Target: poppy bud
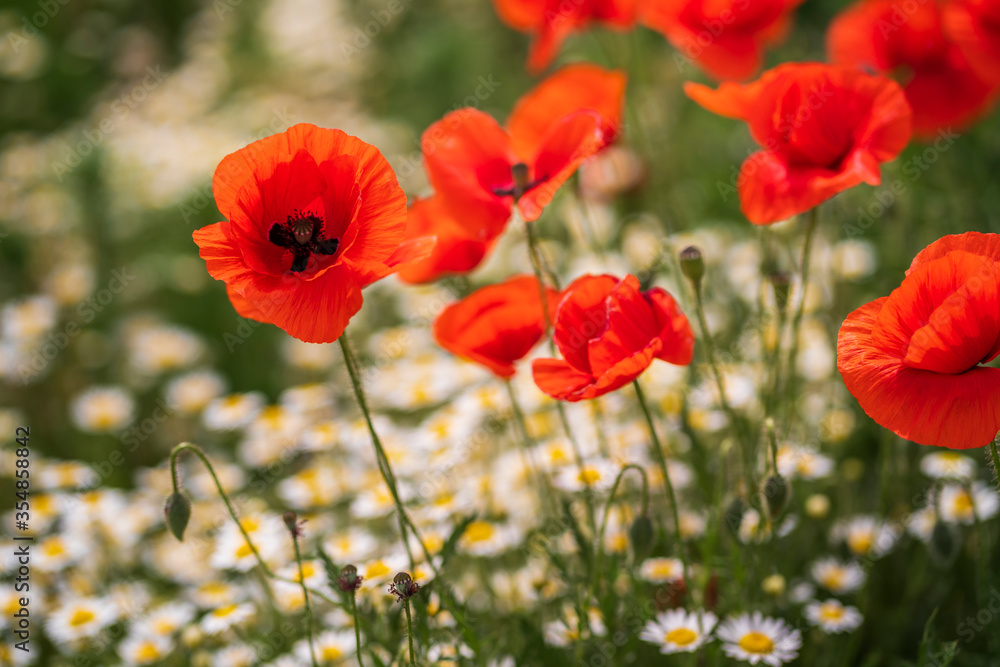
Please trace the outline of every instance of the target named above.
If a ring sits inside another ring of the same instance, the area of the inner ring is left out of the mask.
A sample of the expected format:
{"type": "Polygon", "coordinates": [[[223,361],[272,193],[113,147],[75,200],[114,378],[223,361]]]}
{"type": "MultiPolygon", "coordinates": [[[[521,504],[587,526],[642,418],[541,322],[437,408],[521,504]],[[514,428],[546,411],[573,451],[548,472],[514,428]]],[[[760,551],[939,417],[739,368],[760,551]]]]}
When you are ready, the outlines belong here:
{"type": "Polygon", "coordinates": [[[348,564],[343,567],[337,580],[338,586],[342,592],[355,592],[360,586],[365,577],[358,575],[357,569],[354,565],[348,564]]]}
{"type": "Polygon", "coordinates": [[[635,519],[630,527],[629,534],[635,561],[638,562],[646,558],[652,549],[655,541],[655,534],[654,527],[650,518],[646,514],[642,514],[635,519]]]}
{"type": "Polygon", "coordinates": [[[395,575],[392,583],[389,587],[389,592],[396,596],[398,601],[402,601],[411,598],[419,591],[420,587],[416,582],[414,582],[409,574],[405,572],[400,572],[395,575]]]}
{"type": "Polygon", "coordinates": [[[298,536],[297,514],[293,511],[287,511],[282,514],[282,519],[287,528],[294,536],[298,536]]]}
{"type": "Polygon", "coordinates": [[[679,255],[680,266],[682,272],[692,283],[697,291],[699,290],[702,278],[704,274],[704,263],[701,252],[696,246],[688,246],[681,251],[679,255]]]}
{"type": "Polygon", "coordinates": [[[949,567],[959,553],[961,540],[956,527],[938,519],[933,527],[928,545],[932,560],[940,567],[949,567]]]}
{"type": "Polygon", "coordinates": [[[777,474],[772,474],[765,478],[761,486],[761,494],[769,516],[773,520],[778,518],[784,510],[791,495],[791,489],[784,477],[777,474]]]}
{"type": "Polygon", "coordinates": [[[791,281],[791,276],[785,272],[772,272],[767,277],[771,284],[774,291],[776,307],[782,312],[786,311],[789,298],[789,294],[791,281]]]}
{"type": "Polygon", "coordinates": [[[189,499],[179,492],[174,492],[167,500],[164,507],[164,511],[167,524],[171,532],[179,541],[183,541],[183,534],[189,521],[191,514],[191,504],[189,499]]]}

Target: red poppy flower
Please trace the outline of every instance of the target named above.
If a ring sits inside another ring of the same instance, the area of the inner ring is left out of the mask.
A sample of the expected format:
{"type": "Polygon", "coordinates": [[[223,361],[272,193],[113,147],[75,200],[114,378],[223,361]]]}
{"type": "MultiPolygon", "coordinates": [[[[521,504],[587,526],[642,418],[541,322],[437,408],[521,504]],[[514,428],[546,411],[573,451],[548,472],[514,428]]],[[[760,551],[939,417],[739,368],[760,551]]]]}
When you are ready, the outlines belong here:
{"type": "Polygon", "coordinates": [[[615,390],[634,380],[657,358],[678,365],[688,365],[693,357],[694,336],[688,321],[671,295],[659,287],[640,293],[638,279],[630,275],[621,280],[611,275],[585,275],[574,281],[565,291],[558,308],[554,325],[554,341],[564,359],[536,359],[532,366],[535,383],[545,393],[557,399],[573,402],[597,397],[615,390]]]}
{"type": "MultiPolygon", "coordinates": [[[[546,324],[538,281],[534,276],[516,276],[504,282],[479,289],[465,298],[446,307],[433,323],[434,337],[441,346],[456,355],[484,366],[501,378],[509,378],[515,374],[514,363],[525,357],[544,336],[546,324]]],[[[546,287],[547,301],[553,317],[560,293],[546,287]]]]}
{"type": "Polygon", "coordinates": [[[647,0],[641,6],[642,22],[663,34],[683,56],[695,62],[714,78],[743,80],[750,77],[761,68],[765,48],[781,42],[785,37],[791,24],[792,12],[803,0],[647,0]]]}
{"type": "Polygon", "coordinates": [[[594,111],[600,115],[604,145],[610,144],[619,136],[622,126],[627,75],[623,70],[610,70],[587,62],[564,66],[541,82],[518,100],[506,122],[506,128],[510,136],[515,151],[521,154],[529,154],[542,144],[547,134],[564,118],[576,112],[585,110],[594,111]]]}
{"type": "Polygon", "coordinates": [[[958,45],[967,57],[969,63],[983,79],[995,83],[1000,83],[1000,5],[994,0],[951,0],[943,6],[945,32],[951,41],[958,45]]]}
{"type": "Polygon", "coordinates": [[[497,237],[488,231],[501,228],[506,219],[490,221],[474,221],[470,215],[463,222],[477,224],[464,224],[452,216],[438,196],[428,198],[415,200],[409,207],[405,238],[412,239],[435,237],[436,242],[430,254],[423,258],[401,265],[398,271],[399,278],[405,282],[415,284],[431,282],[445,275],[465,273],[475,269],[495,244],[497,237]]]}
{"type": "Polygon", "coordinates": [[[838,341],[838,366],[847,387],[871,419],[902,437],[923,444],[960,449],[986,446],[1000,430],[1000,368],[983,366],[1000,354],[1000,235],[971,233],[943,237],[916,256],[899,289],[850,313],[841,328],[838,341]]]}
{"type": "Polygon", "coordinates": [[[911,132],[909,106],[899,85],[886,77],[868,75],[848,67],[808,63],[783,65],[765,72],[759,80],[746,84],[724,83],[716,90],[694,83],[684,84],[687,95],[712,112],[747,121],[753,138],[765,149],[750,156],[742,165],[737,184],[743,212],[753,224],[770,224],[808,210],[838,193],[862,182],[880,184],[880,163],[894,159],[908,143],[911,132]]]}
{"type": "Polygon", "coordinates": [[[896,0],[863,0],[841,13],[831,25],[828,34],[828,48],[833,62],[884,72],[902,71],[904,90],[912,108],[914,132],[922,137],[930,137],[943,128],[964,127],[982,114],[996,98],[999,86],[987,82],[977,73],[959,45],[945,35],[942,20],[943,6],[936,2],[914,3],[912,10],[904,13],[896,0]]]}
{"type": "Polygon", "coordinates": [[[585,30],[592,21],[612,28],[627,29],[634,25],[638,0],[493,0],[497,13],[506,24],[518,31],[533,33],[533,42],[529,53],[528,64],[529,71],[537,73],[543,70],[550,64],[566,38],[573,32],[585,30]]]}
{"type": "Polygon", "coordinates": [[[194,239],[212,277],[225,282],[233,305],[242,316],[277,325],[291,335],[307,342],[332,342],[338,338],[363,301],[360,289],[394,271],[399,263],[427,253],[430,249],[424,239],[401,245],[406,225],[406,200],[388,163],[377,149],[341,131],[301,123],[284,132],[253,143],[223,159],[213,177],[213,191],[218,208],[227,219],[194,232],[194,239]]]}

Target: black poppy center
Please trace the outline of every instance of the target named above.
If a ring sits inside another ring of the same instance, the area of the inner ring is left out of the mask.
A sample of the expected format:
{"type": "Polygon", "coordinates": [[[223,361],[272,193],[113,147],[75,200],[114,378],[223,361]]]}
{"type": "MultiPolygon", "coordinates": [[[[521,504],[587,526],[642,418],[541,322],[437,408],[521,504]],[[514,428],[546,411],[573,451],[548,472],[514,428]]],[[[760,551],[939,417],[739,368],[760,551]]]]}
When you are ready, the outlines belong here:
{"type": "Polygon", "coordinates": [[[496,187],[492,190],[495,195],[500,196],[513,196],[515,200],[520,199],[524,194],[545,181],[548,177],[544,177],[530,181],[529,169],[527,165],[523,163],[518,163],[511,166],[511,173],[512,185],[507,187],[496,187]]]}
{"type": "Polygon", "coordinates": [[[293,260],[290,271],[301,272],[305,270],[312,252],[322,255],[332,255],[336,253],[339,246],[339,238],[323,239],[323,222],[322,218],[308,211],[304,212],[296,210],[283,223],[279,222],[274,223],[269,230],[268,237],[270,242],[293,253],[293,260]]]}

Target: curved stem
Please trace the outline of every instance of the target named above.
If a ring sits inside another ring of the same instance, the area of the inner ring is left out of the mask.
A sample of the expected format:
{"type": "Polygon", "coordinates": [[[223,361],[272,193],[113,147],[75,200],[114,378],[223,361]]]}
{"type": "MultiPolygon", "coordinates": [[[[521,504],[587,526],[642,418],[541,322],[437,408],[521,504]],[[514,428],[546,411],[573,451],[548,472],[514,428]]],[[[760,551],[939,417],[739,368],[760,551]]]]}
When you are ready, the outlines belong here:
{"type": "Polygon", "coordinates": [[[690,585],[690,579],[687,561],[684,551],[681,534],[678,507],[674,490],[660,441],[643,391],[638,381],[634,379],[633,384],[637,395],[638,401],[646,420],[653,445],[665,484],[674,522],[679,557],[682,563],[685,581],[690,585]]]}
{"type": "Polygon", "coordinates": [[[605,509],[598,533],[595,558],[595,565],[588,592],[588,601],[593,595],[603,559],[603,542],[611,507],[620,483],[624,475],[628,470],[633,469],[638,472],[642,480],[641,503],[641,515],[646,515],[648,511],[648,480],[646,472],[642,467],[636,464],[626,464],[619,472],[611,488],[609,497],[606,504],[605,509]]]}
{"type": "Polygon", "coordinates": [[[427,547],[415,525],[407,514],[399,495],[395,477],[380,439],[374,426],[364,393],[357,361],[345,333],[339,339],[345,361],[359,407],[363,414],[369,430],[382,476],[392,496],[397,512],[403,542],[408,554],[412,571],[416,569],[407,537],[407,526],[416,539],[426,559],[428,565],[434,573],[436,577],[440,574],[427,547]]]}
{"type": "Polygon", "coordinates": [[[313,667],[318,667],[315,655],[314,639],[313,632],[313,616],[309,599],[308,589],[305,582],[301,553],[298,542],[297,530],[292,529],[292,538],[299,575],[299,582],[303,591],[307,623],[307,634],[310,656],[313,667]]]}
{"type": "MultiPolygon", "coordinates": [[[[185,442],[177,445],[172,451],[170,457],[171,478],[174,492],[179,494],[179,479],[177,469],[177,459],[182,451],[191,451],[197,456],[207,468],[226,507],[230,516],[239,529],[262,571],[268,578],[289,583],[299,583],[294,579],[281,576],[273,572],[263,559],[247,532],[238,518],[228,496],[223,487],[210,461],[201,448],[192,443],[185,442]]],[[[314,595],[333,605],[338,605],[336,601],[317,590],[311,588],[307,589],[314,595]]]]}

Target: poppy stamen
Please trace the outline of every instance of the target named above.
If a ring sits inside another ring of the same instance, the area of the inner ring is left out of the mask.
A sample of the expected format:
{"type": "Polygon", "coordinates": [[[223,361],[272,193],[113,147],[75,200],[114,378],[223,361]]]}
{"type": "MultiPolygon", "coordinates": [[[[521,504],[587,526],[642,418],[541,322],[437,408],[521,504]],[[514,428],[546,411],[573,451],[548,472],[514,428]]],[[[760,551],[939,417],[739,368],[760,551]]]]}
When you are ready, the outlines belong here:
{"type": "Polygon", "coordinates": [[[529,180],[529,167],[524,163],[517,163],[511,166],[511,175],[513,182],[512,186],[505,188],[494,188],[493,193],[498,196],[513,196],[515,200],[519,199],[526,193],[548,179],[546,177],[534,180],[529,180]]]}
{"type": "Polygon", "coordinates": [[[292,252],[294,257],[290,268],[291,272],[301,272],[306,270],[311,254],[332,255],[336,253],[339,247],[339,238],[323,239],[323,219],[309,211],[304,212],[297,209],[289,216],[284,223],[277,222],[272,225],[268,234],[268,240],[273,244],[292,252]]]}

